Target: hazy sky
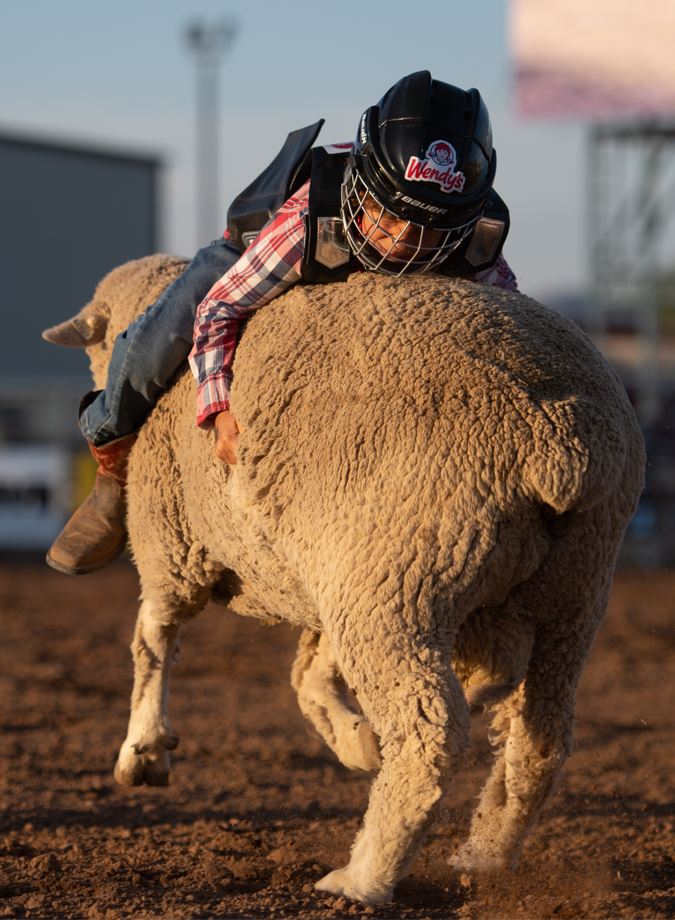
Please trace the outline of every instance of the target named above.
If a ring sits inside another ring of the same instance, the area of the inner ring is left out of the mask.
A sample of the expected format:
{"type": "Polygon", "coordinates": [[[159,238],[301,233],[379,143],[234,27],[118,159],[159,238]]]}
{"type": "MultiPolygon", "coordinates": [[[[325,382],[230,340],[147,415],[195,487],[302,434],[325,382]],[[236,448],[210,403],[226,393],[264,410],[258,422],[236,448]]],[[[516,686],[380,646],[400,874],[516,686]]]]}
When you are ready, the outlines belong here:
{"type": "Polygon", "coordinates": [[[272,158],[288,131],[324,117],[323,141],[352,140],[360,112],[403,74],[428,68],[434,77],[481,90],[491,113],[499,164],[496,186],[511,208],[512,228],[505,252],[526,292],[545,298],[550,293],[577,289],[586,284],[585,127],[578,122],[535,122],[519,120],[512,101],[506,0],[426,0],[422,3],[400,0],[343,0],[331,4],[314,0],[288,0],[284,3],[231,0],[115,0],[109,4],[95,0],[3,0],[0,9],[0,130],[159,154],[165,163],[163,194],[163,249],[189,255],[204,241],[196,240],[194,190],[194,62],[184,40],[184,29],[193,19],[212,24],[227,16],[237,20],[240,34],[221,66],[221,193],[223,226],[228,203],[272,158]]]}

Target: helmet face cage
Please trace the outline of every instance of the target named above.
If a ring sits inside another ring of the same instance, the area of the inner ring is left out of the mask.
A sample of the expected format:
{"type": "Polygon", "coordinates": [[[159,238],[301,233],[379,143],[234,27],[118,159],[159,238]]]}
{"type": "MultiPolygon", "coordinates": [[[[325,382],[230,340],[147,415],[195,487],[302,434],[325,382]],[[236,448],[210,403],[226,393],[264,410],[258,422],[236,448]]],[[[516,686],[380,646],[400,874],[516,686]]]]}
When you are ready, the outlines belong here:
{"type": "Polygon", "coordinates": [[[341,213],[346,238],[353,253],[367,269],[394,276],[426,272],[441,262],[458,247],[473,227],[478,217],[474,216],[467,223],[447,229],[430,228],[418,223],[402,218],[387,208],[367,186],[352,163],[347,166],[341,189],[341,213]],[[372,240],[375,235],[379,243],[388,237],[389,243],[384,251],[372,240]],[[434,245],[425,244],[425,234],[433,239],[434,245]],[[368,217],[369,227],[364,230],[364,215],[368,217]],[[395,233],[386,227],[395,221],[395,233]]]}

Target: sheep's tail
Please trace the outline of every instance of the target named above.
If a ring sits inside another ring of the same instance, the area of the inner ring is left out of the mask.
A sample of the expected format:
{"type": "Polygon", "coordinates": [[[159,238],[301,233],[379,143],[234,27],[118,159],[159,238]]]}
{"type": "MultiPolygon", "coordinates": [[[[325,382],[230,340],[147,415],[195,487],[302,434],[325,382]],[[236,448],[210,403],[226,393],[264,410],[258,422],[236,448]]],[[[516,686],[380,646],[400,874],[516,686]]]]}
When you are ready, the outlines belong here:
{"type": "Polygon", "coordinates": [[[582,407],[578,401],[548,404],[532,430],[531,451],[523,466],[523,485],[528,496],[549,506],[560,514],[573,510],[582,511],[587,510],[621,488],[628,460],[629,441],[625,415],[616,409],[607,408],[607,414],[602,415],[597,407],[589,404],[582,407]]]}

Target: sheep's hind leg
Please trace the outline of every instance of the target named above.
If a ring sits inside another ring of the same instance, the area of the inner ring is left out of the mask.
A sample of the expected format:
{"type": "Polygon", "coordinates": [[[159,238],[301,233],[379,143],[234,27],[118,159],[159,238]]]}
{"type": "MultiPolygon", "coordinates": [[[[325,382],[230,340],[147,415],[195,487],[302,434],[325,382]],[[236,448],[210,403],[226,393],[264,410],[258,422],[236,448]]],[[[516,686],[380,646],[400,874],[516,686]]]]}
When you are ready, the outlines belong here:
{"type": "Polygon", "coordinates": [[[131,702],[131,710],[127,736],[121,747],[115,768],[115,778],[118,783],[129,786],[141,785],[162,786],[168,784],[170,771],[170,751],[178,746],[178,738],[171,729],[168,714],[169,679],[171,667],[178,650],[179,619],[169,614],[164,606],[145,599],[140,608],[131,649],[134,662],[134,684],[131,702]]]}
{"type": "Polygon", "coordinates": [[[597,541],[597,533],[606,532],[591,515],[580,515],[566,537],[560,540],[542,568],[532,579],[514,592],[513,602],[525,610],[538,611],[539,615],[531,656],[524,681],[516,694],[498,706],[494,725],[501,748],[474,815],[469,836],[451,862],[458,871],[477,872],[515,866],[528,833],[537,821],[571,751],[577,685],[598,625],[605,611],[613,560],[611,542],[597,541]],[[560,572],[574,573],[577,578],[562,578],[560,572]]]}
{"type": "Polygon", "coordinates": [[[381,765],[378,741],[365,717],[350,705],[347,689],[339,671],[326,636],[305,629],[302,634],[291,677],[301,711],[345,767],[370,772],[378,770],[381,765]]]}
{"type": "Polygon", "coordinates": [[[447,664],[450,657],[446,649],[430,646],[402,633],[394,623],[378,647],[377,661],[373,659],[373,643],[362,638],[369,629],[344,628],[351,648],[344,655],[336,645],[341,669],[381,742],[382,767],[371,788],[368,810],[346,866],[330,873],[317,883],[317,889],[369,903],[390,901],[396,883],[408,869],[433,819],[447,779],[456,759],[468,742],[468,706],[459,683],[447,664]]]}
{"type": "Polygon", "coordinates": [[[526,836],[536,823],[571,751],[576,686],[586,654],[588,643],[574,665],[567,655],[555,658],[561,646],[565,647],[566,638],[547,636],[546,640],[535,647],[531,664],[525,682],[511,698],[497,705],[493,727],[494,737],[500,748],[472,819],[469,837],[450,861],[457,871],[482,872],[516,867],[526,836]]]}

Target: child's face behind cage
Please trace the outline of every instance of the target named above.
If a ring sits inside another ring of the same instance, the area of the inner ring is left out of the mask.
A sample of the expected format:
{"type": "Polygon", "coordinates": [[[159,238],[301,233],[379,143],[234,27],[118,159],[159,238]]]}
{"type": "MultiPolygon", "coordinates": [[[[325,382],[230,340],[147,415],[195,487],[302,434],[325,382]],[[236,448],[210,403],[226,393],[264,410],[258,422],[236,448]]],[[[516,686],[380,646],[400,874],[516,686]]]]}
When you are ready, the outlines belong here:
{"type": "Polygon", "coordinates": [[[368,243],[382,255],[389,259],[406,261],[412,259],[425,259],[430,251],[439,246],[444,235],[443,231],[420,227],[385,211],[372,197],[366,196],[361,217],[361,230],[368,243]]]}

